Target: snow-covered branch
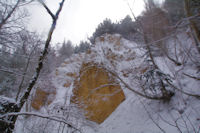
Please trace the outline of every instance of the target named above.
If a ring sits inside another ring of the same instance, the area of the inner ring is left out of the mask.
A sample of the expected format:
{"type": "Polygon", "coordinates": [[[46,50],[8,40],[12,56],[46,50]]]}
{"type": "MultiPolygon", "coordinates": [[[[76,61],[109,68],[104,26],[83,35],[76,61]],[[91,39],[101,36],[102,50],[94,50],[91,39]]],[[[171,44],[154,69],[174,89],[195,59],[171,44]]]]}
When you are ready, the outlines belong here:
{"type": "Polygon", "coordinates": [[[0,69],[1,72],[3,72],[16,75],[21,76],[23,76],[23,74],[10,70],[4,69],[0,69]]]}
{"type": "Polygon", "coordinates": [[[137,95],[144,97],[148,99],[157,100],[165,100],[166,97],[164,96],[159,96],[161,97],[154,96],[154,97],[146,95],[134,89],[125,82],[117,73],[111,70],[107,69],[106,70],[106,71],[113,75],[115,77],[124,85],[125,85],[125,87],[137,95]]]}
{"type": "Polygon", "coordinates": [[[29,112],[15,112],[11,113],[7,113],[3,115],[0,115],[0,118],[4,118],[10,116],[16,116],[23,115],[34,116],[47,119],[59,122],[66,124],[72,128],[76,129],[77,131],[81,132],[81,130],[76,127],[76,126],[71,123],[67,122],[64,117],[61,117],[53,115],[48,115],[39,113],[29,112]]]}
{"type": "MultiPolygon", "coordinates": [[[[16,112],[16,113],[20,112],[23,106],[29,97],[30,94],[32,89],[35,85],[39,77],[41,70],[42,70],[45,58],[48,53],[48,49],[51,41],[54,30],[55,30],[57,21],[60,13],[64,4],[65,0],[62,0],[58,9],[55,15],[55,19],[54,17],[52,21],[53,22],[49,31],[47,39],[45,43],[44,49],[43,50],[39,58],[38,63],[38,67],[37,65],[35,73],[27,88],[26,89],[25,93],[23,95],[19,100],[17,106],[14,110],[9,110],[9,108],[8,107],[8,111],[3,114],[7,115],[7,112],[16,112]]],[[[8,120],[11,120],[12,123],[9,124],[5,122],[4,124],[7,129],[2,129],[5,130],[10,130],[7,132],[14,132],[12,131],[15,127],[15,123],[18,117],[18,115],[17,115],[11,114],[13,115],[9,115],[8,120]]],[[[18,2],[16,6],[18,6],[19,3],[18,2]]],[[[1,28],[1,23],[0,25],[0,30],[1,28]]],[[[20,0],[17,1],[20,2],[20,0]]],[[[4,22],[3,23],[4,25],[4,22]]]]}

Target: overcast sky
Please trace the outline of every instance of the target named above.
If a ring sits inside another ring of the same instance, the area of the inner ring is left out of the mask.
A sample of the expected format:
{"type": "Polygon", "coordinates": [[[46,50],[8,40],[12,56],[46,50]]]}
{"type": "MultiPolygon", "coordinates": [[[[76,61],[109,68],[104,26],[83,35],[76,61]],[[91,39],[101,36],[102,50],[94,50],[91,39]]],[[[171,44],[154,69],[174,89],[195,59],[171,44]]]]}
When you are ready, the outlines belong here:
{"type": "MultiPolygon", "coordinates": [[[[62,11],[58,21],[56,29],[53,35],[53,43],[61,42],[65,39],[66,40],[71,40],[74,44],[78,44],[81,40],[85,40],[88,38],[87,37],[91,36],[98,24],[104,20],[106,18],[110,18],[113,22],[118,21],[119,21],[123,18],[128,14],[131,15],[131,13],[129,9],[127,4],[127,0],[66,0],[65,4],[62,11]]],[[[49,28],[51,24],[51,19],[42,6],[36,3],[34,3],[28,8],[31,15],[29,23],[29,28],[34,31],[37,31],[44,34],[45,35],[48,31],[49,28]]],[[[143,0],[128,0],[132,9],[136,15],[140,14],[143,9],[143,0]]],[[[50,9],[54,11],[58,8],[58,3],[59,5],[60,0],[46,0],[46,2],[50,9]]]]}

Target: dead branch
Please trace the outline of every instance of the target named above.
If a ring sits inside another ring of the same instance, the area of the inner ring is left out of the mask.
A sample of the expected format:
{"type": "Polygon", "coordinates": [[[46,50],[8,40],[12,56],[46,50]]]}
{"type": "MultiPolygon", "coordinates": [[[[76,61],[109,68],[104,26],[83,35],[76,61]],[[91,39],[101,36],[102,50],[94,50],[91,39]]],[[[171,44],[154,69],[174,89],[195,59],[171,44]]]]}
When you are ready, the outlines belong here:
{"type": "Polygon", "coordinates": [[[184,94],[190,96],[194,97],[198,99],[200,99],[200,95],[192,94],[184,91],[180,89],[174,85],[172,84],[167,80],[166,81],[170,86],[184,94]]]}
{"type": "Polygon", "coordinates": [[[55,121],[60,122],[66,124],[71,127],[75,129],[80,132],[82,131],[79,129],[74,125],[73,124],[66,121],[65,122],[65,118],[63,117],[53,116],[39,113],[29,112],[15,112],[13,113],[7,113],[3,115],[0,115],[0,118],[4,118],[10,116],[16,116],[25,115],[34,116],[42,118],[44,118],[55,121]]]}
{"type": "Polygon", "coordinates": [[[193,76],[192,76],[188,74],[184,73],[182,74],[188,77],[196,80],[200,80],[200,78],[193,76]]]}
{"type": "Polygon", "coordinates": [[[149,117],[156,126],[164,133],[166,133],[164,129],[162,129],[160,125],[155,121],[150,113],[147,109],[144,103],[140,100],[140,101],[143,106],[149,117]]]}
{"type": "Polygon", "coordinates": [[[110,70],[106,69],[107,73],[108,72],[121,81],[121,83],[123,83],[127,89],[128,89],[134,93],[140,96],[144,97],[148,99],[155,100],[164,100],[167,98],[165,96],[157,97],[156,96],[154,97],[149,96],[141,93],[142,92],[139,92],[128,85],[123,79],[118,76],[119,75],[114,72],[110,70]]]}
{"type": "Polygon", "coordinates": [[[1,30],[4,24],[5,24],[15,11],[19,5],[21,1],[22,0],[18,0],[17,2],[12,9],[7,15],[5,18],[3,18],[0,24],[0,30],[1,30]]]}
{"type": "Polygon", "coordinates": [[[16,97],[16,101],[17,101],[20,93],[22,89],[22,86],[24,82],[24,78],[25,79],[28,68],[31,61],[31,57],[33,53],[37,46],[38,45],[35,45],[28,57],[28,58],[24,71],[21,81],[19,85],[18,90],[16,97]]]}

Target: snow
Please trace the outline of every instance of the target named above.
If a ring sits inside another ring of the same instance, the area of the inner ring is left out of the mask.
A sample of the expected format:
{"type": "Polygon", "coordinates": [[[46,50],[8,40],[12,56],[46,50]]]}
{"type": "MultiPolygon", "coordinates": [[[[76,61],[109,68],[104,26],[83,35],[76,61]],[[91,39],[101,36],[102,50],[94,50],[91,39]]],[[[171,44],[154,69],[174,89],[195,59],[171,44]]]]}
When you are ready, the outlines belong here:
{"type": "Polygon", "coordinates": [[[74,78],[67,76],[67,73],[79,73],[79,69],[80,69],[83,58],[82,56],[78,57],[76,56],[78,55],[75,55],[73,56],[69,59],[65,60],[65,62],[70,62],[70,64],[64,64],[64,63],[61,65],[62,67],[57,68],[58,75],[57,76],[54,72],[52,75],[54,77],[55,77],[52,82],[53,82],[54,86],[56,86],[57,90],[56,97],[54,102],[59,102],[60,104],[60,102],[64,104],[66,101],[69,105],[70,98],[72,94],[73,84],[74,78]],[[71,82],[71,86],[67,89],[63,85],[67,82],[65,81],[71,82]],[[80,60],[79,61],[73,62],[71,60],[72,58],[76,58],[80,60]],[[67,100],[66,98],[67,96],[67,100]]]}
{"type": "MultiPolygon", "coordinates": [[[[70,103],[70,97],[72,96],[73,84],[75,77],[65,76],[69,73],[79,73],[82,63],[92,62],[100,65],[111,71],[113,71],[125,82],[135,90],[141,92],[139,78],[143,72],[140,72],[148,67],[144,57],[145,51],[140,45],[122,38],[120,40],[120,45],[116,47],[116,41],[110,42],[108,36],[105,36],[105,41],[96,40],[96,44],[92,46],[90,54],[83,53],[78,55],[74,55],[68,59],[49,76],[53,77],[51,81],[56,89],[56,99],[49,105],[48,109],[43,108],[42,111],[46,112],[57,112],[62,107],[69,109],[71,111],[56,113],[60,115],[65,114],[67,120],[75,124],[85,133],[147,133],[145,132],[153,133],[172,132],[170,133],[183,132],[199,132],[200,118],[200,114],[199,112],[200,108],[199,99],[184,94],[172,88],[171,89],[176,93],[169,102],[150,100],[137,95],[125,87],[124,83],[120,83],[126,97],[126,100],[120,104],[114,112],[100,125],[85,120],[80,112],[72,107],[70,103]],[[67,80],[72,84],[68,87],[63,87],[67,80]],[[115,59],[108,59],[111,55],[115,59]]],[[[183,51],[189,50],[192,58],[194,57],[195,61],[199,64],[200,57],[195,54],[197,52],[193,46],[191,39],[184,33],[179,33],[177,37],[181,43],[176,46],[177,51],[170,54],[171,58],[176,58],[176,54],[179,56],[178,60],[185,65],[178,66],[176,65],[166,57],[156,57],[155,61],[162,73],[169,75],[175,86],[186,92],[193,94],[199,94],[200,82],[198,81],[183,75],[185,73],[198,77],[197,69],[194,64],[191,66],[192,62],[183,51]]],[[[49,127],[50,133],[58,132],[57,128],[61,126],[58,123],[52,122],[49,126],[53,125],[54,130],[49,127]]],[[[172,39],[167,41],[170,49],[175,49],[175,43],[172,39]]],[[[120,35],[112,35],[112,37],[120,37],[120,35]]],[[[38,122],[42,119],[37,119],[37,122],[41,123],[46,121],[38,122]]],[[[67,128],[63,128],[67,131],[67,128]]]]}
{"type": "Polygon", "coordinates": [[[3,114],[6,107],[6,110],[9,106],[17,104],[15,100],[15,99],[10,98],[2,96],[0,96],[0,115],[2,112],[3,114]]]}
{"type": "Polygon", "coordinates": [[[15,99],[2,96],[0,96],[0,104],[3,105],[1,104],[11,103],[15,103],[15,99]]]}
{"type": "MultiPolygon", "coordinates": [[[[171,99],[170,103],[164,103],[160,101],[149,100],[138,96],[133,93],[126,88],[123,88],[126,98],[126,100],[118,106],[118,107],[101,125],[97,126],[97,133],[109,133],[113,132],[118,133],[133,133],[131,132],[141,133],[150,132],[150,133],[173,132],[179,132],[179,127],[182,132],[194,132],[195,129],[197,133],[200,122],[195,119],[200,118],[198,111],[200,108],[199,101],[195,98],[184,95],[180,92],[176,92],[175,96],[171,99]]],[[[139,90],[136,80],[132,80],[135,79],[134,73],[136,75],[138,74],[135,69],[129,69],[132,68],[145,67],[144,60],[143,55],[145,50],[141,48],[138,50],[139,46],[133,42],[122,39],[121,41],[124,46],[120,47],[120,51],[114,50],[114,44],[97,42],[97,46],[93,50],[100,55],[92,59],[100,64],[102,63],[108,68],[115,71],[124,81],[135,89],[139,90]],[[124,59],[116,59],[116,64],[112,65],[104,56],[109,54],[108,49],[111,49],[112,52],[119,56],[122,55],[126,58],[131,56],[130,51],[128,52],[125,50],[132,49],[135,53],[136,58],[128,62],[124,59]],[[132,70],[128,77],[123,77],[122,70],[132,70]]],[[[197,94],[199,93],[198,88],[199,90],[200,85],[199,81],[195,81],[184,76],[179,77],[183,72],[187,72],[194,75],[195,69],[187,64],[184,66],[177,66],[166,57],[156,57],[155,61],[159,68],[162,72],[175,78],[174,83],[175,85],[179,80],[185,86],[183,89],[190,93],[197,94]]],[[[182,45],[186,45],[189,49],[191,42],[184,34],[179,34],[178,37],[183,43],[182,45]]],[[[178,53],[180,58],[185,58],[185,55],[178,53]]],[[[177,51],[181,51],[182,47],[180,45],[177,51]]],[[[85,129],[85,133],[89,133],[89,131],[85,129]]],[[[190,50],[193,50],[196,52],[194,48],[190,50]]],[[[90,131],[92,133],[95,131],[90,131]]],[[[169,45],[173,45],[172,43],[169,45]]]]}

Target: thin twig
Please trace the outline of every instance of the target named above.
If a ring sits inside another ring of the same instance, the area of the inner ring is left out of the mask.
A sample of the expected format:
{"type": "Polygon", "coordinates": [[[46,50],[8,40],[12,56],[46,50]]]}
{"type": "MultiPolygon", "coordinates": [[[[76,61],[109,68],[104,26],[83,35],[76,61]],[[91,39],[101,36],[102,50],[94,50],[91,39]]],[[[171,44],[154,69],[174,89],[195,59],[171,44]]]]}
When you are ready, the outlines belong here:
{"type": "Polygon", "coordinates": [[[149,117],[156,126],[164,133],[166,133],[164,129],[162,129],[160,125],[154,120],[150,113],[147,109],[143,102],[140,100],[140,101],[143,106],[149,117]]]}
{"type": "Polygon", "coordinates": [[[78,131],[81,132],[81,130],[79,129],[74,125],[64,120],[66,119],[63,117],[52,116],[50,115],[42,114],[31,112],[15,112],[13,113],[7,113],[3,115],[0,115],[0,118],[4,118],[8,116],[16,116],[23,115],[36,116],[41,118],[45,118],[51,120],[64,123],[72,127],[78,131]]]}
{"type": "Polygon", "coordinates": [[[192,76],[188,74],[184,73],[182,74],[188,77],[196,80],[200,80],[200,78],[193,76],[192,76]]]}

